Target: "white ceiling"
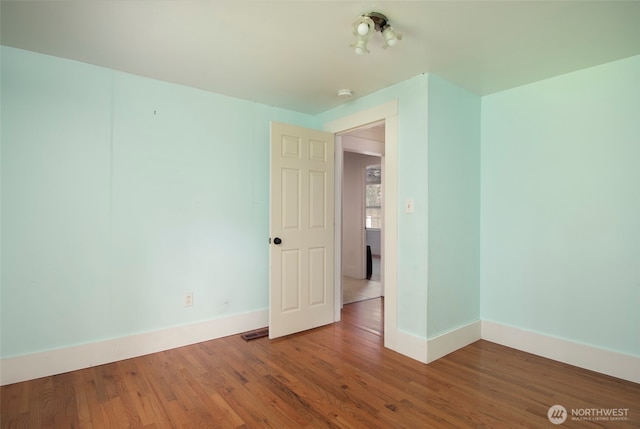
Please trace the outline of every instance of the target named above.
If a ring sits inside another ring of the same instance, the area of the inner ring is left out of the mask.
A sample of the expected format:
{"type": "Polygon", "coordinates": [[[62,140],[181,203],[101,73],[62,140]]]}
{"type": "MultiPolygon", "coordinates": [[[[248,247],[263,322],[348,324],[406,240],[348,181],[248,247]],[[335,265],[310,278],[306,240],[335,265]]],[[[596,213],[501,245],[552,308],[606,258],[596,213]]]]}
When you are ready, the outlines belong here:
{"type": "Polygon", "coordinates": [[[335,95],[339,88],[351,88],[356,98],[423,73],[434,73],[477,94],[484,95],[583,68],[640,54],[640,1],[383,1],[374,3],[359,1],[191,1],[187,0],[71,1],[3,1],[1,5],[0,42],[5,45],[85,62],[310,114],[315,114],[346,102],[335,95]],[[379,33],[370,43],[370,54],[357,57],[349,46],[353,42],[352,23],[360,14],[374,10],[386,14],[394,28],[405,35],[396,47],[384,51],[379,33]]]}

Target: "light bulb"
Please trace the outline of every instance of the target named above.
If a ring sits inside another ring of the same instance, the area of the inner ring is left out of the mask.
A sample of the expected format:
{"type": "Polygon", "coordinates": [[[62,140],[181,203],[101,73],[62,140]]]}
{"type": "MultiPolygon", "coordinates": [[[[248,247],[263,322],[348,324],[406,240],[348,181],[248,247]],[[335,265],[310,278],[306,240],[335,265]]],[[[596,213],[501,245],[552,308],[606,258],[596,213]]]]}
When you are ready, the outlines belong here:
{"type": "Polygon", "coordinates": [[[368,34],[369,30],[369,26],[366,22],[362,22],[358,25],[357,30],[358,34],[362,36],[364,36],[368,34]]]}
{"type": "Polygon", "coordinates": [[[398,37],[396,33],[393,29],[392,27],[388,26],[385,30],[384,28],[383,35],[385,40],[388,46],[394,46],[396,45],[398,41],[398,37]]]}
{"type": "Polygon", "coordinates": [[[367,48],[367,42],[365,39],[359,38],[354,45],[352,45],[355,49],[356,54],[361,55],[368,51],[367,48]]]}

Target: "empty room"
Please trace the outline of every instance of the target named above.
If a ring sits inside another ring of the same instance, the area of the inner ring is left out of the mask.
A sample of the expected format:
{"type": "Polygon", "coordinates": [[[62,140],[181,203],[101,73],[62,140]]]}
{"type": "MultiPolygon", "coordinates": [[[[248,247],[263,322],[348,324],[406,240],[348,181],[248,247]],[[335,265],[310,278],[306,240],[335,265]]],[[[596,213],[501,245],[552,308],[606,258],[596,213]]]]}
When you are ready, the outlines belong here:
{"type": "Polygon", "coordinates": [[[0,6],[0,428],[316,428],[590,428],[636,428],[640,426],[640,1],[385,1],[373,3],[350,1],[1,1],[0,6]]]}

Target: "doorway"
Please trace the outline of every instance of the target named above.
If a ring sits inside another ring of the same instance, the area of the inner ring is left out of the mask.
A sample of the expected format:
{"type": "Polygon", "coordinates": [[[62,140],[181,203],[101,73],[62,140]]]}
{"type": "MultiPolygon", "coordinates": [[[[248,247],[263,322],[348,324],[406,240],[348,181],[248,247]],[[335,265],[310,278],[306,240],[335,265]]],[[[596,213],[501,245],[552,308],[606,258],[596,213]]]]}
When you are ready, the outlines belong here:
{"type": "MultiPolygon", "coordinates": [[[[398,171],[398,133],[399,129],[398,100],[394,99],[368,109],[362,110],[324,123],[323,130],[336,134],[336,151],[339,155],[343,149],[342,140],[342,135],[347,134],[351,131],[363,128],[367,125],[384,123],[385,129],[384,136],[384,154],[381,161],[384,183],[385,202],[383,212],[382,256],[384,260],[381,276],[384,289],[384,346],[397,351],[406,348],[405,344],[398,344],[400,337],[398,330],[398,171]]],[[[341,243],[342,225],[342,209],[341,186],[336,186],[336,208],[335,225],[336,243],[341,243]]],[[[336,246],[334,254],[336,271],[334,281],[336,298],[341,297],[342,273],[341,246],[336,246]]],[[[334,321],[339,321],[341,316],[342,299],[334,299],[334,321]]],[[[336,184],[340,181],[343,173],[342,166],[342,156],[336,156],[336,184]]]]}
{"type": "Polygon", "coordinates": [[[382,158],[384,154],[385,126],[384,121],[352,130],[342,135],[343,162],[342,189],[342,265],[342,299],[343,305],[384,296],[383,281],[383,256],[381,241],[383,224],[383,191],[382,158]]]}

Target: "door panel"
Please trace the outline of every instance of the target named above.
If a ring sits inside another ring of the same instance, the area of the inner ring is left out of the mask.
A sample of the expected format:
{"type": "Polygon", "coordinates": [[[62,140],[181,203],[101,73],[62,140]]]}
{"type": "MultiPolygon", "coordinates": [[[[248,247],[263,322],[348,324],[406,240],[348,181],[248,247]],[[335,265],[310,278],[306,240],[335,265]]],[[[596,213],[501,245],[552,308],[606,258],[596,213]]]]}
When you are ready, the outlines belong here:
{"type": "Polygon", "coordinates": [[[299,271],[300,265],[300,253],[298,249],[291,250],[286,250],[282,252],[282,295],[281,312],[295,311],[300,309],[300,300],[299,291],[300,275],[299,271]]]}
{"type": "Polygon", "coordinates": [[[310,306],[324,305],[326,302],[326,280],[325,276],[326,264],[326,250],[323,248],[314,248],[309,250],[309,258],[310,282],[309,286],[310,294],[310,306]]]}
{"type": "Polygon", "coordinates": [[[310,171],[309,174],[310,185],[309,189],[310,199],[310,206],[309,215],[310,213],[309,226],[312,229],[325,229],[326,225],[326,217],[327,213],[326,202],[326,172],[310,171]]]}
{"type": "Polygon", "coordinates": [[[290,230],[295,231],[300,229],[301,208],[300,199],[300,170],[288,169],[283,168],[281,171],[282,179],[280,192],[282,200],[281,208],[282,216],[282,222],[281,226],[283,230],[290,230]]]}
{"type": "Polygon", "coordinates": [[[271,241],[270,260],[270,339],[328,324],[334,321],[334,164],[334,134],[277,123],[271,123],[271,197],[270,230],[271,241]],[[275,245],[276,236],[282,241],[275,245]]]}

